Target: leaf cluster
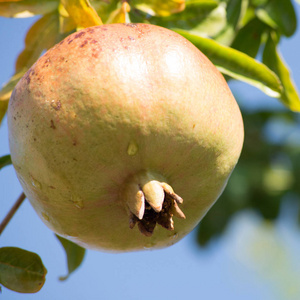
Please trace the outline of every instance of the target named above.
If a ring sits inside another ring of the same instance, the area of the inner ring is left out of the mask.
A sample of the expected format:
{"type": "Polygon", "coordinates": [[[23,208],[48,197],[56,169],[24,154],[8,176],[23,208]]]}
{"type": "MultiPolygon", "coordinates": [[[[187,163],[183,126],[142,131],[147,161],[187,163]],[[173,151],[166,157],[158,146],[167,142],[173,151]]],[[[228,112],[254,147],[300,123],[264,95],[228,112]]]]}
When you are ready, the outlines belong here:
{"type": "Polygon", "coordinates": [[[289,37],[294,34],[297,26],[297,19],[291,0],[186,0],[152,1],[133,0],[129,2],[110,0],[71,0],[22,0],[16,1],[0,0],[0,16],[20,18],[35,15],[41,15],[40,19],[29,30],[25,39],[25,47],[16,62],[15,73],[0,91],[0,121],[4,117],[11,92],[18,81],[43,52],[51,47],[75,30],[104,23],[129,22],[141,22],[159,25],[176,31],[188,39],[204,53],[226,77],[246,82],[260,89],[268,95],[277,98],[292,111],[300,111],[300,99],[289,70],[282,57],[279,50],[279,44],[282,36],[289,37]],[[259,55],[262,59],[258,60],[259,55]]]}

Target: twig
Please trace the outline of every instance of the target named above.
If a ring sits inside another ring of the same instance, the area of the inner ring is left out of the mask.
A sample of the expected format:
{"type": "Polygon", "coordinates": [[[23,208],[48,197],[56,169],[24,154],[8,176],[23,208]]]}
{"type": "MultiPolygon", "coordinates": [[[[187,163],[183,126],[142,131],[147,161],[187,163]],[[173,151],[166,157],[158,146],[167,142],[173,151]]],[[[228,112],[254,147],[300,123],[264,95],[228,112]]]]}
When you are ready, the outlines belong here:
{"type": "Polygon", "coordinates": [[[20,206],[25,199],[26,197],[24,193],[22,193],[17,200],[4,219],[1,223],[0,226],[0,235],[1,235],[3,231],[20,206]]]}

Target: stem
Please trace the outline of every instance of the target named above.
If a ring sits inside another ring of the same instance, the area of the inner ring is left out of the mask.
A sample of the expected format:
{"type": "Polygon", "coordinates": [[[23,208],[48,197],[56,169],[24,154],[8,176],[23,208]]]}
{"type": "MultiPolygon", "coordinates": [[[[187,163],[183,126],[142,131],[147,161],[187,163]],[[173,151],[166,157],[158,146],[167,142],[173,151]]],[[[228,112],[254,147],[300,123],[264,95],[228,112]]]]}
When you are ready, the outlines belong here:
{"type": "Polygon", "coordinates": [[[17,200],[4,219],[0,224],[0,235],[1,235],[7,225],[18,209],[25,199],[26,197],[24,193],[22,193],[17,200]]]}

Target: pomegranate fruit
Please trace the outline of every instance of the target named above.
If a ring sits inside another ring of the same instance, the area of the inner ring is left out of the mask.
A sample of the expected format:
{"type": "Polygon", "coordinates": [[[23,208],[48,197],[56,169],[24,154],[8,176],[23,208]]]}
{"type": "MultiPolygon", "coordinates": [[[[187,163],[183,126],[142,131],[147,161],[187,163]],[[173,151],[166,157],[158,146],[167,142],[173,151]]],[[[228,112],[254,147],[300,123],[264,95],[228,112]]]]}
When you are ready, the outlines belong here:
{"type": "Polygon", "coordinates": [[[11,97],[8,113],[9,137],[12,160],[18,177],[26,195],[41,218],[54,232],[86,248],[116,251],[129,251],[147,248],[161,248],[175,243],[194,228],[220,195],[239,157],[243,141],[243,123],[239,108],[223,77],[210,61],[191,43],[176,33],[161,27],[145,24],[111,24],[84,29],[69,36],[44,54],[30,69],[18,83],[11,97]]]}

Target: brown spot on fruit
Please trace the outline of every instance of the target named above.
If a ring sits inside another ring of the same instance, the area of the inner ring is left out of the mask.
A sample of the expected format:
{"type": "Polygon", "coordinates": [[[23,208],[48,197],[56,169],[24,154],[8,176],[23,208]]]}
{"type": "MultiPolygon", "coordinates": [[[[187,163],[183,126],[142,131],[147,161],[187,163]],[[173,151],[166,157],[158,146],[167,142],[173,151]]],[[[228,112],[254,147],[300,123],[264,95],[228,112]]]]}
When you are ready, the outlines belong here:
{"type": "Polygon", "coordinates": [[[29,84],[31,80],[29,73],[28,75],[27,73],[26,78],[27,84],[29,84]]]}
{"type": "Polygon", "coordinates": [[[52,119],[50,122],[51,123],[50,127],[53,129],[56,129],[56,125],[55,127],[54,122],[52,119]]]}
{"type": "Polygon", "coordinates": [[[89,33],[93,33],[94,31],[94,29],[90,27],[89,27],[85,30],[89,33]]]}
{"type": "Polygon", "coordinates": [[[85,46],[88,42],[86,39],[80,46],[81,48],[85,46]]]}
{"type": "Polygon", "coordinates": [[[87,33],[84,31],[80,31],[79,33],[75,34],[74,38],[76,39],[81,37],[85,35],[87,33]]]}
{"type": "Polygon", "coordinates": [[[137,24],[133,23],[124,23],[122,24],[128,27],[134,28],[138,26],[137,24]]]}
{"type": "Polygon", "coordinates": [[[39,91],[36,91],[34,94],[34,96],[39,97],[43,96],[41,95],[43,94],[39,91]]]}

